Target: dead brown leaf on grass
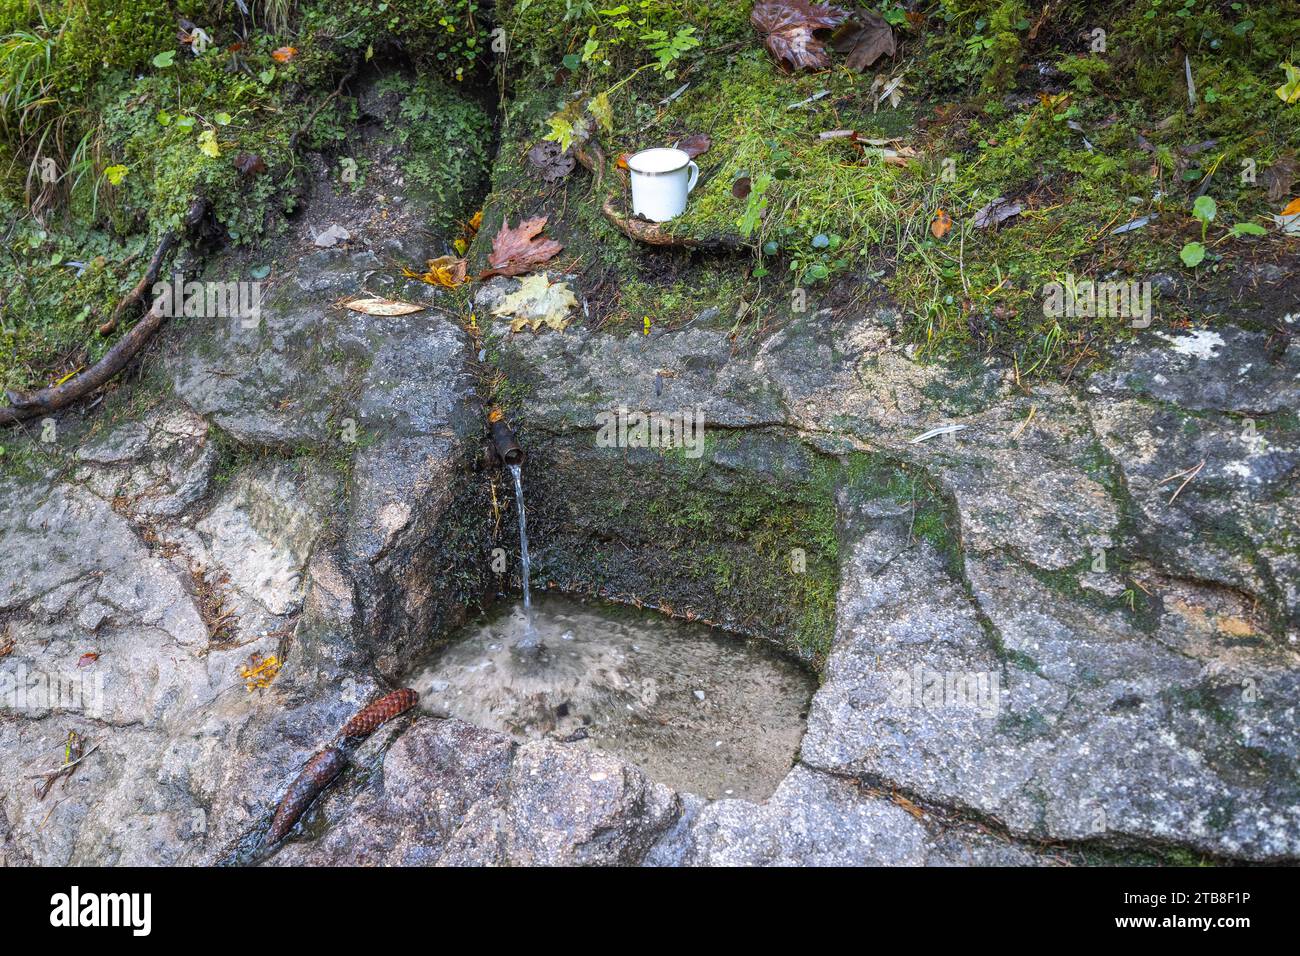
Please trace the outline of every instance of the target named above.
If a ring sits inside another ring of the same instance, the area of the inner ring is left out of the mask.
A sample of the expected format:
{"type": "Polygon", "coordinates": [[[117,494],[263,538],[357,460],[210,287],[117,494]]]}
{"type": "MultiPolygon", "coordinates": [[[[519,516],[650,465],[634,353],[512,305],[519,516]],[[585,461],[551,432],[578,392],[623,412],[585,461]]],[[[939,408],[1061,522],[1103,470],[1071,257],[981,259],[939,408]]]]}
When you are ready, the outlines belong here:
{"type": "Polygon", "coordinates": [[[684,138],[677,143],[677,148],[685,152],[693,160],[709,150],[711,146],[711,139],[707,134],[699,133],[684,138]]]}
{"type": "Polygon", "coordinates": [[[1024,208],[1022,203],[1008,199],[1004,197],[1000,197],[987,204],[975,213],[973,219],[974,228],[981,230],[996,226],[1009,219],[1021,214],[1024,208]]]}
{"type": "Polygon", "coordinates": [[[883,56],[894,57],[896,50],[895,38],[892,27],[881,15],[865,10],[858,10],[840,25],[831,38],[831,48],[837,52],[849,54],[845,63],[848,68],[862,73],[883,56]]]}
{"type": "Polygon", "coordinates": [[[546,227],[547,217],[537,217],[521,221],[517,227],[511,227],[507,218],[494,238],[489,261],[490,268],[481,274],[481,278],[496,276],[518,276],[532,271],[551,259],[561,251],[563,246],[554,240],[540,235],[546,227]]]}
{"type": "Polygon", "coordinates": [[[1297,169],[1296,154],[1288,152],[1280,155],[1268,169],[1264,171],[1260,177],[1266,187],[1269,200],[1276,202],[1288,195],[1296,178],[1297,169]]]}
{"type": "Polygon", "coordinates": [[[781,66],[791,71],[830,69],[831,61],[825,47],[825,39],[816,34],[837,28],[848,17],[845,10],[825,4],[812,4],[804,0],[767,0],[756,4],[751,12],[751,24],[765,36],[765,46],[781,66]]]}
{"type": "Polygon", "coordinates": [[[951,229],[953,224],[951,217],[942,209],[938,209],[935,214],[930,227],[931,232],[934,237],[940,239],[947,235],[951,229]]]}

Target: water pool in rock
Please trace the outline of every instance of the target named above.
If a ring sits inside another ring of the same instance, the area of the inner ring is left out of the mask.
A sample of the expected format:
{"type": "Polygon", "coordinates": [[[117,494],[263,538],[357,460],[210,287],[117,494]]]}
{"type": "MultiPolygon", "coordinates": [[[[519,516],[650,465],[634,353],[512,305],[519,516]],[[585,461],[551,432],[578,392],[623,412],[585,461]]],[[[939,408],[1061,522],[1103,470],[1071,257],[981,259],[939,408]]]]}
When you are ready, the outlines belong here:
{"type": "Polygon", "coordinates": [[[415,669],[407,683],[420,694],[421,707],[432,714],[452,716],[523,739],[545,736],[611,752],[642,768],[651,778],[677,789],[711,798],[732,797],[760,800],[769,796],[794,763],[816,681],[810,673],[769,646],[654,613],[546,595],[534,603],[533,622],[540,646],[532,650],[517,647],[527,628],[522,602],[507,603],[482,621],[469,625],[415,669]]]}

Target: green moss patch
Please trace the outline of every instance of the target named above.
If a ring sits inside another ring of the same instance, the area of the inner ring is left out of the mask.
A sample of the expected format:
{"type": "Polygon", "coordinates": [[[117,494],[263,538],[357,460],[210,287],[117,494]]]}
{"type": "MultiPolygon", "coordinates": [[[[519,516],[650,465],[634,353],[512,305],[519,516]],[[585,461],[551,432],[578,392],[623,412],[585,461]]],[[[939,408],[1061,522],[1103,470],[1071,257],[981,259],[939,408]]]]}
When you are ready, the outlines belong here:
{"type": "MultiPolygon", "coordinates": [[[[700,458],[689,458],[680,450],[597,448],[591,432],[556,438],[528,434],[529,462],[526,479],[530,537],[534,543],[533,584],[652,606],[683,617],[704,620],[742,633],[773,639],[820,667],[833,639],[840,568],[841,522],[836,502],[837,492],[859,500],[887,498],[914,509],[913,535],[949,552],[956,547],[947,512],[932,487],[889,460],[859,453],[842,459],[820,454],[774,430],[709,433],[700,458]]],[[[507,526],[502,540],[510,541],[512,528],[507,526]]]]}

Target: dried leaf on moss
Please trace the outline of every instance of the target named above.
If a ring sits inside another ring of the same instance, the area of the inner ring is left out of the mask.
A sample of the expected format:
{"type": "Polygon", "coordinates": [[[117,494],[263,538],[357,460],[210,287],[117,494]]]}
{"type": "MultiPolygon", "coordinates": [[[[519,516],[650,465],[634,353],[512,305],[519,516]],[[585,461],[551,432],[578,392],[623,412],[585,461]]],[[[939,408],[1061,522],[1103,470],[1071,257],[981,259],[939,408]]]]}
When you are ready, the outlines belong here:
{"type": "Polygon", "coordinates": [[[983,230],[998,225],[1007,220],[1018,215],[1024,210],[1021,202],[1008,200],[1004,197],[1000,197],[987,204],[975,213],[973,221],[975,228],[983,230]]]}
{"type": "Polygon", "coordinates": [[[708,151],[711,147],[711,139],[707,134],[699,133],[684,138],[677,143],[677,148],[685,152],[693,160],[708,151]]]}
{"type": "Polygon", "coordinates": [[[267,168],[265,161],[257,154],[241,152],[234,159],[235,168],[240,175],[246,177],[258,175],[266,172],[267,168]]]}
{"type": "Polygon", "coordinates": [[[817,34],[837,28],[848,17],[845,10],[825,4],[812,4],[805,0],[764,0],[755,5],[751,13],[751,24],[765,36],[765,46],[781,66],[789,71],[830,69],[831,62],[825,47],[825,39],[817,34]]]}
{"type": "Polygon", "coordinates": [[[549,237],[540,237],[547,223],[547,216],[521,221],[517,227],[511,227],[507,218],[494,238],[489,261],[490,269],[481,274],[483,279],[495,275],[518,276],[532,271],[558,254],[564,246],[549,237]]]}
{"type": "Polygon", "coordinates": [[[530,164],[545,182],[551,183],[563,180],[577,167],[572,148],[565,150],[557,141],[544,139],[538,141],[530,150],[527,157],[530,164]]]}
{"type": "Polygon", "coordinates": [[[1267,194],[1270,201],[1279,201],[1289,194],[1296,177],[1297,167],[1296,157],[1294,153],[1288,152],[1280,155],[1261,177],[1267,188],[1267,194]]]}
{"type": "Polygon", "coordinates": [[[888,98],[891,108],[897,108],[903,97],[902,89],[903,81],[903,74],[886,81],[883,75],[878,75],[872,83],[871,91],[874,93],[879,90],[873,105],[873,113],[878,111],[880,105],[888,98]]]}

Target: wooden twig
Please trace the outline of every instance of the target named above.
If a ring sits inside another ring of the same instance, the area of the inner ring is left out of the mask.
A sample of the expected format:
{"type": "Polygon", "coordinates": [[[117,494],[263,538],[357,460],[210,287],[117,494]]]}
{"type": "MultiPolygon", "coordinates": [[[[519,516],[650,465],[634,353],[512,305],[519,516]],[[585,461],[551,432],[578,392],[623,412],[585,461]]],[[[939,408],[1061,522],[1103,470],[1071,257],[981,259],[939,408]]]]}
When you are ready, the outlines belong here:
{"type": "MultiPolygon", "coordinates": [[[[5,392],[10,405],[0,408],[0,427],[8,426],[61,409],[86,396],[103,385],[127,365],[165,320],[160,302],[155,302],[140,320],[112,346],[98,362],[66,380],[31,393],[5,392]]],[[[118,306],[111,322],[117,322],[127,307],[140,298],[156,279],[157,274],[171,249],[181,237],[174,232],[170,232],[160,243],[145,277],[118,306]]],[[[208,208],[207,199],[199,197],[192,201],[185,219],[186,229],[191,228],[202,219],[208,208]]]]}
{"type": "Polygon", "coordinates": [[[296,149],[299,139],[308,132],[318,116],[325,106],[341,95],[344,87],[353,77],[356,71],[355,67],[345,74],[334,91],[321,100],[308,116],[303,125],[290,136],[289,147],[291,152],[296,149]]]}
{"type": "Polygon", "coordinates": [[[51,771],[30,775],[27,779],[35,779],[44,781],[37,788],[38,798],[43,801],[55,783],[60,779],[71,775],[75,768],[92,754],[99,749],[99,744],[95,744],[88,750],[76,758],[65,763],[51,771]]]}
{"type": "Polygon", "coordinates": [[[620,213],[612,194],[603,202],[602,211],[608,221],[631,239],[650,245],[694,249],[713,252],[736,252],[746,250],[750,246],[737,236],[725,235],[707,238],[699,238],[670,234],[662,225],[620,213]]]}

